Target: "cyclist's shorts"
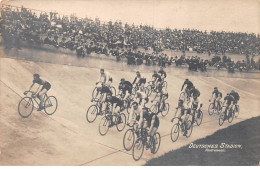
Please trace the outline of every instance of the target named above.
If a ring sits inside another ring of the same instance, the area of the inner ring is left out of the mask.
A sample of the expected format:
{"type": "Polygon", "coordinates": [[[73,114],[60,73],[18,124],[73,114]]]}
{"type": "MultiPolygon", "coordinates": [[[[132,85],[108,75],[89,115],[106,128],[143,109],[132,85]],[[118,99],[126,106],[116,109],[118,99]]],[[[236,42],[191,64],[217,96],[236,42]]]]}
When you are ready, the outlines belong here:
{"type": "Polygon", "coordinates": [[[42,88],[42,90],[45,89],[48,91],[51,87],[51,84],[49,82],[45,82],[42,88]]]}

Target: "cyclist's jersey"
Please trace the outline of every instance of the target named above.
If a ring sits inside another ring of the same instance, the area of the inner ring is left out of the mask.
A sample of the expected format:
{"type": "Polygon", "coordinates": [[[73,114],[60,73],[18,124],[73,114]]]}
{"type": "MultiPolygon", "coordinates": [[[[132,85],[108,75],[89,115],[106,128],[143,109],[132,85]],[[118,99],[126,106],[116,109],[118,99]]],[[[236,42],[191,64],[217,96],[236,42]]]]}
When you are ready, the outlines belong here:
{"type": "Polygon", "coordinates": [[[132,84],[139,84],[140,83],[141,75],[140,77],[136,76],[132,84]]]}
{"type": "Polygon", "coordinates": [[[33,80],[33,83],[35,83],[39,85],[42,85],[42,89],[41,90],[45,89],[48,90],[51,88],[51,84],[50,83],[39,78],[40,79],[33,80]]]}
{"type": "Polygon", "coordinates": [[[223,99],[226,100],[227,100],[227,104],[230,105],[233,100],[233,103],[235,99],[233,99],[235,98],[231,95],[227,96],[223,99]]]}
{"type": "Polygon", "coordinates": [[[129,81],[125,81],[124,84],[122,81],[119,85],[119,89],[122,90],[123,94],[127,93],[126,92],[127,90],[129,94],[130,93],[131,95],[132,91],[132,85],[129,81]]]}
{"type": "Polygon", "coordinates": [[[109,72],[104,72],[104,74],[100,74],[100,76],[98,80],[100,82],[107,83],[105,82],[112,81],[112,78],[109,72]]]}
{"type": "Polygon", "coordinates": [[[141,78],[139,82],[141,85],[142,83],[145,84],[146,82],[146,78],[141,78]]]}
{"type": "Polygon", "coordinates": [[[230,96],[231,94],[234,98],[234,101],[238,101],[240,98],[239,94],[236,92],[234,93],[230,93],[230,96]]]}
{"type": "Polygon", "coordinates": [[[111,96],[113,97],[109,100],[105,100],[110,103],[111,103],[111,105],[117,104],[115,105],[121,107],[123,106],[123,102],[118,98],[114,96],[111,96]]]}
{"type": "Polygon", "coordinates": [[[218,97],[222,97],[222,93],[217,90],[216,92],[215,90],[211,93],[214,94],[215,94],[216,98],[218,97]]]}
{"type": "Polygon", "coordinates": [[[157,74],[153,74],[152,77],[153,78],[159,82],[162,80],[161,76],[157,74]]]}
{"type": "Polygon", "coordinates": [[[107,86],[103,86],[101,89],[101,94],[107,93],[105,94],[109,93],[112,94],[112,93],[109,87],[107,86]]]}
{"type": "Polygon", "coordinates": [[[158,70],[158,74],[162,77],[163,75],[166,79],[166,72],[164,70],[160,70],[159,72],[158,70]]]}
{"type": "Polygon", "coordinates": [[[200,94],[199,90],[195,88],[196,89],[192,89],[190,92],[190,93],[194,98],[194,96],[199,97],[200,95],[200,94]]]}
{"type": "Polygon", "coordinates": [[[193,85],[194,84],[190,81],[185,81],[182,86],[182,91],[183,89],[183,88],[186,84],[188,86],[185,88],[190,89],[193,85]]]}

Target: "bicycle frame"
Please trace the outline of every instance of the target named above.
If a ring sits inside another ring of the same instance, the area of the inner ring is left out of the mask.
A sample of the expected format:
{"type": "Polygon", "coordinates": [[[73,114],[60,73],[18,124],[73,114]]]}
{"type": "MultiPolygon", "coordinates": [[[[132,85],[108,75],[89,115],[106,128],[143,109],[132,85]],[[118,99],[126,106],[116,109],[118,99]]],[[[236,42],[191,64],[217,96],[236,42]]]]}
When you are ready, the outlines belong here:
{"type": "MultiPolygon", "coordinates": [[[[40,103],[35,99],[38,97],[32,97],[32,95],[35,93],[31,91],[26,91],[26,96],[31,98],[33,100],[37,103],[38,106],[40,106],[40,103]],[[28,96],[27,95],[27,93],[31,93],[31,96],[28,96]]],[[[46,93],[45,92],[44,97],[42,101],[43,103],[47,97],[48,97],[46,93]]],[[[38,99],[40,100],[39,97],[38,99]]]]}

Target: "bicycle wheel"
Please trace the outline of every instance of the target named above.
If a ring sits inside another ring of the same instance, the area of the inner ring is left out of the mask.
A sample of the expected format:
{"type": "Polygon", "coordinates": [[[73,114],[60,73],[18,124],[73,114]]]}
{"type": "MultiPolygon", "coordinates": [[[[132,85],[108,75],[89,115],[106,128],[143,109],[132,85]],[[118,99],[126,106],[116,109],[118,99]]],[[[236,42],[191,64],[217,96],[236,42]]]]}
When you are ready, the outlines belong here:
{"type": "Polygon", "coordinates": [[[222,126],[224,122],[224,118],[225,116],[224,112],[222,112],[219,117],[219,126],[222,126]]]}
{"type": "Polygon", "coordinates": [[[31,114],[34,108],[34,104],[32,98],[30,97],[25,97],[21,99],[18,105],[18,111],[19,115],[23,118],[28,118],[31,114]]]}
{"type": "Polygon", "coordinates": [[[200,112],[196,114],[196,122],[197,126],[200,126],[201,122],[202,124],[203,117],[203,113],[200,109],[200,112]]]}
{"type": "Polygon", "coordinates": [[[163,88],[164,86],[167,90],[167,82],[165,80],[163,83],[163,88]]]}
{"type": "MultiPolygon", "coordinates": [[[[97,99],[98,97],[97,98],[98,94],[97,87],[95,87],[92,92],[92,99],[97,99]]],[[[100,93],[99,92],[99,94],[100,94],[100,93]]]]}
{"type": "Polygon", "coordinates": [[[151,153],[155,154],[156,153],[158,152],[160,145],[161,141],[161,137],[159,133],[158,132],[154,135],[153,139],[153,143],[154,141],[152,148],[153,146],[153,151],[151,148],[151,153]]]}
{"type": "Polygon", "coordinates": [[[219,115],[220,114],[222,109],[222,105],[221,107],[222,103],[220,100],[219,103],[217,107],[217,111],[219,115]]]}
{"type": "Polygon", "coordinates": [[[186,96],[185,92],[181,92],[180,97],[179,95],[179,100],[181,100],[185,101],[186,96]]]}
{"type": "Polygon", "coordinates": [[[94,122],[97,117],[98,109],[99,108],[95,105],[91,105],[88,109],[86,114],[86,118],[89,123],[90,123],[94,122]]]}
{"type": "Polygon", "coordinates": [[[235,111],[231,110],[229,112],[228,118],[228,122],[231,123],[233,121],[234,117],[234,112],[235,111]]]}
{"type": "Polygon", "coordinates": [[[210,116],[214,114],[214,105],[215,104],[211,103],[208,108],[208,113],[210,116]]]}
{"type": "Polygon", "coordinates": [[[124,148],[126,151],[130,151],[132,148],[134,144],[135,138],[135,134],[133,129],[128,129],[125,133],[123,139],[123,144],[124,148]]]}
{"type": "Polygon", "coordinates": [[[191,121],[189,119],[186,123],[186,128],[187,132],[186,136],[187,138],[191,136],[193,130],[193,126],[191,121]]]}
{"type": "Polygon", "coordinates": [[[178,141],[177,140],[179,136],[180,128],[180,127],[178,123],[177,123],[173,125],[171,131],[171,138],[172,142],[178,141]]]}
{"type": "Polygon", "coordinates": [[[150,112],[157,114],[158,112],[158,108],[159,110],[157,102],[156,104],[153,104],[150,108],[150,112]]]}
{"type": "Polygon", "coordinates": [[[112,93],[112,96],[116,96],[116,91],[115,87],[111,86],[110,85],[110,89],[112,93]]]}
{"type": "Polygon", "coordinates": [[[121,113],[119,117],[117,117],[117,120],[116,127],[119,132],[123,130],[125,128],[126,122],[126,118],[125,114],[121,113]]]}
{"type": "Polygon", "coordinates": [[[138,138],[134,144],[134,146],[132,150],[132,155],[134,160],[137,161],[141,158],[144,150],[144,147],[143,142],[141,138],[138,138]]]}
{"type": "Polygon", "coordinates": [[[164,108],[161,112],[162,116],[164,117],[168,114],[169,110],[169,106],[170,108],[169,103],[166,103],[164,108]]]}
{"type": "Polygon", "coordinates": [[[239,105],[236,105],[235,108],[235,113],[234,111],[235,117],[236,118],[237,118],[239,114],[240,110],[240,109],[239,105]]]}
{"type": "Polygon", "coordinates": [[[55,96],[51,96],[47,97],[47,98],[44,103],[44,110],[46,114],[51,115],[55,113],[57,109],[58,105],[58,102],[55,96]]]}
{"type": "Polygon", "coordinates": [[[105,116],[101,119],[101,120],[99,124],[99,132],[101,135],[102,136],[106,135],[110,127],[111,121],[109,117],[105,116]]]}

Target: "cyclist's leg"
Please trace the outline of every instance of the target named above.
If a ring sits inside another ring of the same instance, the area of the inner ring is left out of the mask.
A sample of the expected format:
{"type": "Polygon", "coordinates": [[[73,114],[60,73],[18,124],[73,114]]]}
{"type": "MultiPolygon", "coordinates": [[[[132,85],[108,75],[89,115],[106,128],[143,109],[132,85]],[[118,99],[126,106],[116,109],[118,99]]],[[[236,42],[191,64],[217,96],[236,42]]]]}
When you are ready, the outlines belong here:
{"type": "Polygon", "coordinates": [[[39,95],[40,103],[39,108],[42,108],[43,107],[43,103],[44,99],[43,101],[44,97],[45,93],[46,94],[48,90],[44,88],[37,94],[39,95]]]}
{"type": "Polygon", "coordinates": [[[114,116],[113,122],[114,120],[117,124],[118,121],[115,120],[119,120],[118,116],[119,117],[121,107],[120,106],[116,106],[113,112],[113,118],[114,116]]]}

